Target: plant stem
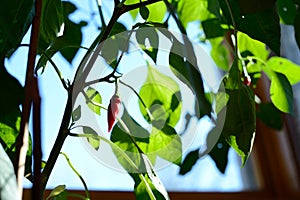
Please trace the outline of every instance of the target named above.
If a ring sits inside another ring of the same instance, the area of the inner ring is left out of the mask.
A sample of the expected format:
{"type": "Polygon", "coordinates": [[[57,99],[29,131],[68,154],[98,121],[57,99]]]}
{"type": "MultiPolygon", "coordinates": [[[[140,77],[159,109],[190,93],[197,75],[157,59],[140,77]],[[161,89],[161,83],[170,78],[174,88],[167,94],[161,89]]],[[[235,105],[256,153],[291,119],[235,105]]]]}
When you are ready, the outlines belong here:
{"type": "Polygon", "coordinates": [[[78,176],[82,183],[85,189],[86,197],[88,199],[90,199],[90,195],[86,184],[84,180],[77,170],[75,169],[71,162],[69,158],[65,153],[61,152],[59,153],[62,154],[65,158],[68,164],[75,174],[78,176]]]}
{"type": "Polygon", "coordinates": [[[37,88],[37,81],[34,75],[34,69],[38,43],[39,32],[40,20],[42,5],[42,0],[37,0],[35,3],[35,15],[33,19],[29,51],[28,56],[26,76],[25,85],[25,100],[22,106],[22,115],[20,125],[20,129],[19,134],[17,138],[16,153],[16,158],[17,164],[15,170],[20,196],[22,196],[24,171],[25,171],[25,164],[26,156],[28,148],[28,141],[29,135],[28,128],[28,124],[30,113],[33,93],[36,92],[31,89],[37,88]]]}
{"type": "Polygon", "coordinates": [[[42,175],[41,186],[43,191],[45,190],[47,182],[54,166],[58,157],[65,140],[68,135],[69,130],[68,132],[69,123],[71,118],[72,110],[72,92],[71,87],[68,93],[68,97],[65,110],[61,124],[58,135],[51,151],[48,160],[42,173],[42,175]]]}

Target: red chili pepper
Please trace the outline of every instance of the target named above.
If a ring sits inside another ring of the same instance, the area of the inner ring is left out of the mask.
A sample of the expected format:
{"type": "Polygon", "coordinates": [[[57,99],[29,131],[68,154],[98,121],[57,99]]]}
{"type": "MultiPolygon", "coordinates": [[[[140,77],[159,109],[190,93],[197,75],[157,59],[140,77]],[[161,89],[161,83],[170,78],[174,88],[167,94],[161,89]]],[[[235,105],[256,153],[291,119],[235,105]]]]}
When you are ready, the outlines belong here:
{"type": "Polygon", "coordinates": [[[248,76],[244,78],[244,83],[246,86],[250,86],[251,84],[251,78],[248,76]]]}
{"type": "Polygon", "coordinates": [[[117,115],[118,115],[121,102],[121,100],[119,96],[115,94],[115,95],[112,96],[110,100],[110,103],[108,107],[108,116],[107,114],[108,118],[107,117],[108,124],[108,132],[110,132],[113,126],[117,115]]]}

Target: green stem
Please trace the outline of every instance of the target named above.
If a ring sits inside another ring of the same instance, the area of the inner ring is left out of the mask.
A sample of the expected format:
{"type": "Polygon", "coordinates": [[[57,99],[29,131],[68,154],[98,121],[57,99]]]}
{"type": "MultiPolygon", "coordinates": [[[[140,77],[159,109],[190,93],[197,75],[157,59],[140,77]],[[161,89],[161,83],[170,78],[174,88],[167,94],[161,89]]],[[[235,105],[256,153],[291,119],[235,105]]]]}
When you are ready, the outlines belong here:
{"type": "Polygon", "coordinates": [[[255,60],[263,64],[262,70],[264,70],[264,71],[269,78],[270,80],[272,76],[273,73],[274,75],[274,73],[267,63],[267,62],[260,58],[255,56],[248,56],[245,58],[241,58],[241,60],[246,60],[252,62],[254,61],[252,60],[255,60]]]}
{"type": "Polygon", "coordinates": [[[90,199],[90,195],[86,184],[84,180],[78,171],[75,169],[70,160],[66,154],[62,152],[59,153],[64,156],[68,164],[75,174],[78,176],[82,183],[85,189],[85,193],[87,198],[90,199]]]}
{"type": "Polygon", "coordinates": [[[149,110],[141,97],[133,87],[120,80],[119,81],[120,83],[129,88],[134,92],[139,99],[142,104],[144,107],[151,121],[155,120],[154,119],[154,118],[149,110]]]}
{"type": "Polygon", "coordinates": [[[124,151],[123,149],[122,149],[114,143],[106,138],[99,135],[89,134],[79,134],[69,133],[70,136],[77,137],[94,138],[92,139],[102,140],[107,143],[111,145],[111,147],[117,151],[128,163],[135,171],[135,173],[141,173],[136,165],[124,151]]]}
{"type": "MultiPolygon", "coordinates": [[[[145,178],[139,170],[139,169],[136,165],[124,151],[123,149],[122,149],[114,143],[106,138],[98,135],[90,134],[79,134],[69,133],[70,136],[77,137],[93,138],[98,140],[102,140],[107,143],[111,145],[111,147],[117,151],[128,163],[136,172],[141,180],[142,181],[145,183],[146,189],[151,199],[154,200],[156,199],[149,184],[145,178]]],[[[125,127],[128,129],[126,126],[125,127]]]]}

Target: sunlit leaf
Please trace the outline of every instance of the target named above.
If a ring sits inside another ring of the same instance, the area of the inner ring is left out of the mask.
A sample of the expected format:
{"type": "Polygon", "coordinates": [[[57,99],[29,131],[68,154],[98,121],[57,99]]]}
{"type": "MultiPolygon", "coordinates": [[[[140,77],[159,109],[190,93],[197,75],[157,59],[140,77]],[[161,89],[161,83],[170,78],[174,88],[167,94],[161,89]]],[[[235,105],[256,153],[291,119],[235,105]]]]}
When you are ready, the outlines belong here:
{"type": "Polygon", "coordinates": [[[145,168],[145,173],[137,175],[138,174],[130,174],[132,178],[133,178],[135,182],[134,191],[137,199],[146,199],[144,200],[151,199],[151,200],[154,198],[160,200],[166,200],[170,199],[166,190],[164,186],[159,178],[155,172],[154,168],[148,158],[143,154],[141,156],[141,160],[143,161],[145,168]]]}
{"type": "Polygon", "coordinates": [[[153,128],[150,137],[150,141],[149,145],[148,152],[154,153],[164,159],[177,165],[181,165],[182,153],[182,144],[180,136],[176,133],[175,129],[170,126],[164,126],[161,130],[157,130],[154,126],[153,128]]]}
{"type": "MultiPolygon", "coordinates": [[[[123,149],[128,156],[136,165],[137,166],[143,168],[143,163],[141,163],[141,156],[139,150],[136,146],[136,144],[137,144],[142,151],[146,153],[148,150],[149,137],[149,133],[134,120],[129,114],[125,108],[124,112],[121,118],[123,122],[124,121],[132,136],[132,138],[130,137],[122,125],[121,125],[119,121],[116,127],[115,125],[111,133],[111,141],[113,142],[117,145],[122,149],[123,149]],[[135,145],[132,139],[134,139],[136,143],[135,145]]],[[[115,151],[114,152],[120,164],[129,172],[136,172],[136,169],[132,168],[133,166],[129,165],[127,160],[119,153],[119,152],[115,151]]]]}
{"type": "Polygon", "coordinates": [[[265,60],[267,59],[270,53],[265,44],[257,40],[250,38],[248,35],[241,32],[238,32],[237,36],[238,44],[238,49],[241,53],[246,52],[246,51],[251,52],[252,56],[254,56],[262,59],[265,60]]]}
{"type": "MultiPolygon", "coordinates": [[[[19,110],[15,110],[17,111],[14,111],[9,114],[4,115],[0,115],[0,141],[4,149],[14,165],[16,165],[16,149],[17,137],[19,133],[20,127],[21,117],[21,113],[19,110]]],[[[32,170],[31,168],[32,166],[32,142],[30,134],[29,136],[28,145],[28,149],[26,155],[25,170],[25,174],[31,174],[32,170]]]]}
{"type": "MultiPolygon", "coordinates": [[[[156,126],[163,127],[165,123],[171,126],[175,126],[178,121],[180,117],[181,111],[181,96],[178,84],[171,78],[163,74],[153,67],[148,65],[148,75],[146,80],[139,92],[139,94],[150,111],[154,118],[153,125],[156,126]],[[174,103],[175,99],[177,99],[179,103],[174,103]]],[[[151,121],[144,106],[140,102],[140,109],[143,115],[146,120],[151,121]]]]}
{"type": "MultiPolygon", "coordinates": [[[[162,22],[166,13],[167,9],[164,3],[165,2],[160,1],[147,6],[146,7],[149,11],[149,16],[147,17],[148,21],[157,22],[162,22]]],[[[134,20],[136,20],[136,18],[139,12],[139,9],[134,9],[136,10],[132,10],[129,12],[133,19],[134,20]]],[[[141,1],[139,0],[126,0],[125,2],[127,5],[139,3],[141,1]]]]}
{"type": "MultiPolygon", "coordinates": [[[[88,137],[87,136],[87,140],[92,147],[96,150],[98,150],[100,145],[100,140],[98,138],[88,137]]],[[[83,132],[84,134],[88,134],[98,136],[97,132],[91,128],[86,126],[83,126],[83,132]]]]}
{"type": "Polygon", "coordinates": [[[268,66],[274,71],[285,75],[292,86],[300,81],[300,66],[296,64],[285,58],[279,57],[271,57],[267,62],[268,66]]]}
{"type": "Polygon", "coordinates": [[[100,110],[101,110],[100,104],[102,104],[102,98],[99,92],[93,88],[91,87],[89,87],[86,92],[87,97],[86,102],[89,108],[95,113],[99,115],[101,114],[100,110]]]}
{"type": "Polygon", "coordinates": [[[228,60],[229,52],[227,48],[222,44],[223,42],[223,37],[217,37],[219,38],[214,38],[209,40],[211,44],[212,48],[210,53],[212,58],[218,67],[222,69],[227,71],[229,68],[229,64],[228,60]]]}
{"type": "Polygon", "coordinates": [[[271,78],[270,95],[271,99],[273,103],[279,110],[283,112],[292,114],[294,113],[293,108],[293,93],[292,88],[286,76],[280,73],[273,73],[271,78]]]}
{"type": "Polygon", "coordinates": [[[65,192],[66,188],[66,186],[64,185],[59,185],[57,186],[53,189],[49,195],[46,200],[48,200],[58,196],[64,192],[65,192]]]}
{"type": "MultiPolygon", "coordinates": [[[[192,22],[198,20],[203,20],[203,21],[208,19],[215,18],[216,16],[208,10],[209,5],[209,1],[212,1],[210,0],[182,0],[178,1],[177,11],[179,16],[180,21],[183,23],[184,27],[187,27],[188,22],[192,22]]],[[[213,3],[217,3],[216,1],[213,3]]]]}

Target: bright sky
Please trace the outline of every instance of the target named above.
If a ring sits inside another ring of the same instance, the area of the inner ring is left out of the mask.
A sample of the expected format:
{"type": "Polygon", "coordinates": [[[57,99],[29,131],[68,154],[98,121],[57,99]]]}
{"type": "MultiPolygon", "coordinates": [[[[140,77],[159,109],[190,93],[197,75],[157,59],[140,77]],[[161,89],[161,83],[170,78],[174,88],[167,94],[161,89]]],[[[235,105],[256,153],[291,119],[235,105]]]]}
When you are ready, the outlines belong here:
{"type": "MultiPolygon", "coordinates": [[[[179,168],[173,165],[158,171],[158,174],[168,190],[185,191],[239,191],[248,186],[244,186],[241,173],[246,169],[240,169],[240,162],[235,153],[231,150],[229,154],[229,163],[225,175],[218,172],[213,162],[209,157],[205,157],[198,161],[191,172],[184,176],[178,175],[179,168]]],[[[62,151],[68,155],[74,166],[86,181],[89,189],[106,190],[132,190],[134,183],[131,178],[126,173],[113,170],[97,160],[93,155],[89,153],[80,139],[68,137],[65,142],[62,151]]],[[[46,69],[39,79],[39,85],[42,98],[42,136],[43,156],[44,160],[48,157],[57,134],[65,107],[66,98],[66,94],[52,67],[49,63],[46,69]]],[[[78,178],[69,167],[64,158],[60,156],[54,168],[48,183],[47,187],[52,188],[58,185],[65,184],[69,189],[78,188],[83,189],[82,184],[78,178]]],[[[6,66],[9,72],[19,79],[22,84],[24,83],[24,78],[27,56],[27,49],[22,47],[13,55],[11,59],[6,61],[6,66]]],[[[77,5],[80,9],[71,17],[76,21],[82,17],[88,21],[91,13],[90,9],[91,3],[94,7],[94,12],[98,12],[95,5],[96,1],[89,0],[77,5]]],[[[53,57],[54,62],[58,65],[64,76],[72,80],[75,69],[70,66],[61,56],[57,54],[53,57]]],[[[84,28],[84,36],[83,46],[88,46],[93,40],[97,33],[94,24],[100,24],[96,15],[95,22],[84,28]]],[[[74,66],[78,66],[81,59],[85,52],[84,50],[80,50],[73,62],[74,66]]],[[[104,12],[105,16],[111,15],[111,6],[105,6],[112,1],[104,1],[104,12]]],[[[205,133],[205,128],[209,125],[204,121],[199,124],[194,123],[194,125],[200,127],[199,131],[205,133]]],[[[198,147],[203,138],[197,138],[191,149],[198,147]]],[[[130,17],[121,17],[121,22],[131,21],[130,17]]],[[[29,43],[29,33],[27,35],[22,43],[29,43]]],[[[25,180],[25,186],[30,187],[29,183],[25,180]]]]}

